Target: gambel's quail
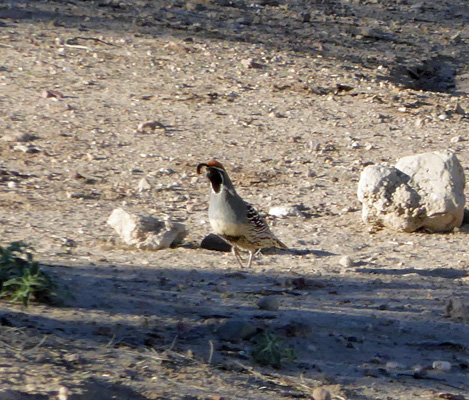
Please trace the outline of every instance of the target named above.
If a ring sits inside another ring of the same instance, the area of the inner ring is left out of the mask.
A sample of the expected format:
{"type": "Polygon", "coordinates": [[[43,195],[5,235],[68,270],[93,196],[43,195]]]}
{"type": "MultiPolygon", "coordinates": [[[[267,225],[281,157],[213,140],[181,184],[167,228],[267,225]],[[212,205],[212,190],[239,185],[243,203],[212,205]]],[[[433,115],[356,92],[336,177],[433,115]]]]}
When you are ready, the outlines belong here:
{"type": "Polygon", "coordinates": [[[213,230],[217,234],[232,245],[232,251],[242,268],[244,268],[242,259],[240,255],[239,248],[249,252],[249,259],[247,267],[251,266],[253,255],[262,248],[275,247],[287,249],[287,246],[278,239],[270,230],[266,222],[258,213],[251,204],[244,201],[237,193],[223,165],[217,161],[213,160],[206,163],[202,163],[197,166],[197,173],[201,174],[202,168],[206,167],[206,175],[211,184],[211,191],[209,207],[209,220],[213,230]]]}

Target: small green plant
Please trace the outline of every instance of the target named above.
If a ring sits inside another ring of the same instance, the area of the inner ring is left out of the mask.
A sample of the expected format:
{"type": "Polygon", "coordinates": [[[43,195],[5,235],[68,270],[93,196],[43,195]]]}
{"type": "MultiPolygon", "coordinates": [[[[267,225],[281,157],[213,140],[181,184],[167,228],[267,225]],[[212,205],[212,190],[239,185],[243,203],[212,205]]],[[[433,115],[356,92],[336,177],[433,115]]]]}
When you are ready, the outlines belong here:
{"type": "Polygon", "coordinates": [[[253,340],[255,345],[252,351],[252,356],[255,361],[261,365],[267,366],[271,366],[275,368],[280,368],[282,361],[292,362],[296,360],[295,352],[293,348],[284,348],[283,341],[268,331],[266,331],[256,336],[253,340]]]}
{"type": "Polygon", "coordinates": [[[10,243],[7,247],[0,246],[0,296],[9,298],[12,302],[21,301],[23,305],[28,306],[31,298],[33,297],[39,301],[45,301],[50,300],[54,286],[52,280],[45,272],[41,270],[38,262],[34,261],[32,252],[33,248],[28,244],[20,241],[10,243]]]}

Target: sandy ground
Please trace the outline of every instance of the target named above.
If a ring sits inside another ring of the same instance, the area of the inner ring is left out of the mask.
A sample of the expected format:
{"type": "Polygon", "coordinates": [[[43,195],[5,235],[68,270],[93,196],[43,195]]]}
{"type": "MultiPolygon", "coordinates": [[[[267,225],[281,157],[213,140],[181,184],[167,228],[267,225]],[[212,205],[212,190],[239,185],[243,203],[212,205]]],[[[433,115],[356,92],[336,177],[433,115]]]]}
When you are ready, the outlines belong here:
{"type": "Polygon", "coordinates": [[[336,400],[469,399],[469,325],[444,315],[450,297],[469,299],[468,223],[450,234],[407,233],[371,230],[362,223],[356,191],[361,170],[369,163],[394,162],[401,156],[436,150],[452,149],[468,172],[469,6],[465,1],[249,1],[18,1],[0,1],[0,239],[3,246],[14,240],[27,240],[36,248],[36,257],[68,293],[60,306],[34,304],[27,309],[1,301],[0,350],[0,385],[5,399],[49,399],[61,391],[62,399],[262,399],[311,398],[315,387],[324,387],[336,400]],[[197,164],[214,158],[224,163],[241,195],[266,214],[271,206],[296,206],[302,213],[282,218],[268,218],[273,232],[293,250],[259,256],[250,270],[241,271],[231,254],[200,249],[200,240],[210,232],[207,216],[209,184],[194,172],[197,164]],[[181,247],[155,252],[144,252],[123,246],[105,220],[117,206],[136,213],[182,221],[190,232],[181,247]],[[252,360],[253,340],[223,341],[216,330],[228,321],[240,321],[273,333],[296,356],[282,361],[281,368],[262,367],[252,360]],[[258,300],[275,294],[282,304],[276,313],[257,309],[258,300]],[[434,361],[450,362],[449,372],[432,368],[434,361]],[[140,123],[159,121],[156,129],[137,130],[140,123]],[[143,176],[151,183],[151,190],[137,190],[143,176]],[[341,266],[341,257],[350,256],[354,265],[341,266]]]}

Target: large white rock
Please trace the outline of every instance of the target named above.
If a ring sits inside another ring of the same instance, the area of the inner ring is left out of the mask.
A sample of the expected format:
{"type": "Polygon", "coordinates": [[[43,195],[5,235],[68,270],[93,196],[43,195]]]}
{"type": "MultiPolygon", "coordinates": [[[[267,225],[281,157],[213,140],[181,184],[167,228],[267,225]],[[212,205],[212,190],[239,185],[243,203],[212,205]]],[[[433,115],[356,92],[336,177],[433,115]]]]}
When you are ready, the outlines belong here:
{"type": "Polygon", "coordinates": [[[464,215],[465,195],[464,197],[465,178],[463,169],[454,153],[446,152],[427,153],[401,158],[394,167],[382,165],[375,165],[366,167],[361,175],[358,187],[358,197],[362,205],[362,218],[364,222],[377,226],[383,226],[407,232],[412,232],[422,228],[435,232],[449,231],[456,227],[461,226],[464,215]]]}
{"type": "Polygon", "coordinates": [[[107,222],[116,231],[124,242],[128,245],[135,246],[139,249],[150,250],[159,250],[173,246],[181,242],[187,234],[184,224],[172,222],[168,220],[162,221],[152,217],[138,215],[129,213],[121,208],[113,210],[107,222]]]}

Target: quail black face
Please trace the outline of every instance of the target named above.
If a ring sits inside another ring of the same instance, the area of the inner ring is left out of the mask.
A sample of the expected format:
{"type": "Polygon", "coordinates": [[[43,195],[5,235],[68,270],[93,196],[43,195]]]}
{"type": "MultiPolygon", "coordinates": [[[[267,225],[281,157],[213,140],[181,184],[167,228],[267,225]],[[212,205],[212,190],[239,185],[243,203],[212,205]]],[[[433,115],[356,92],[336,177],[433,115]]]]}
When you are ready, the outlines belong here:
{"type": "Polygon", "coordinates": [[[217,194],[219,194],[221,190],[221,185],[225,184],[224,183],[224,178],[223,174],[225,173],[223,165],[216,161],[212,160],[207,163],[202,163],[197,166],[197,173],[200,174],[203,167],[207,169],[206,175],[211,183],[213,191],[217,194]]]}
{"type": "Polygon", "coordinates": [[[221,186],[224,182],[223,177],[223,172],[216,168],[208,168],[206,176],[210,180],[212,187],[213,191],[217,194],[219,194],[221,190],[221,186]]]}

